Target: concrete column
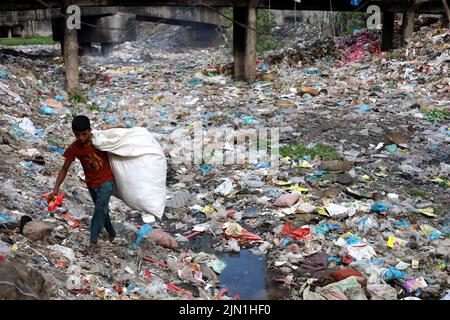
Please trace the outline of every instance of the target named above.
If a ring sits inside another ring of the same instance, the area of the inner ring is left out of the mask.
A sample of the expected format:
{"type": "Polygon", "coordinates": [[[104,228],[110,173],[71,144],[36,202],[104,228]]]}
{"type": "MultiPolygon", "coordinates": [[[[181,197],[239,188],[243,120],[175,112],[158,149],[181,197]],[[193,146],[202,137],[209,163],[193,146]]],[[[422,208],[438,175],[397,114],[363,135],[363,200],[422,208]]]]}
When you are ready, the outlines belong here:
{"type": "Polygon", "coordinates": [[[247,82],[252,83],[256,80],[256,49],[257,35],[256,30],[257,10],[258,9],[254,6],[247,8],[247,20],[248,26],[246,29],[246,35],[245,54],[244,67],[245,73],[244,77],[247,82]]]}
{"type": "Polygon", "coordinates": [[[244,66],[245,44],[246,32],[244,27],[235,22],[238,22],[246,26],[247,23],[246,8],[238,7],[233,7],[233,19],[235,20],[233,23],[233,45],[234,67],[234,77],[236,81],[240,81],[244,80],[244,66]]]}
{"type": "Polygon", "coordinates": [[[395,14],[391,12],[384,12],[383,14],[383,18],[382,39],[382,51],[389,51],[393,49],[393,42],[394,28],[395,14]]]}
{"type": "Polygon", "coordinates": [[[403,13],[403,17],[402,30],[403,34],[402,35],[402,46],[403,46],[407,44],[411,38],[414,30],[415,12],[416,11],[408,11],[405,13],[403,13]]]}
{"type": "Polygon", "coordinates": [[[445,11],[445,13],[444,18],[448,21],[446,21],[449,28],[450,26],[450,8],[448,2],[448,0],[442,0],[444,9],[445,11]]]}
{"type": "MultiPolygon", "coordinates": [[[[65,69],[65,79],[66,89],[68,93],[73,93],[79,91],[79,71],[78,52],[77,33],[77,29],[69,30],[67,27],[66,20],[65,18],[63,27],[64,31],[64,35],[63,46],[65,69]]],[[[68,1],[64,1],[63,12],[66,12],[65,8],[69,5],[68,1]]]]}
{"type": "Polygon", "coordinates": [[[12,38],[12,27],[8,27],[8,38],[12,38]]]}

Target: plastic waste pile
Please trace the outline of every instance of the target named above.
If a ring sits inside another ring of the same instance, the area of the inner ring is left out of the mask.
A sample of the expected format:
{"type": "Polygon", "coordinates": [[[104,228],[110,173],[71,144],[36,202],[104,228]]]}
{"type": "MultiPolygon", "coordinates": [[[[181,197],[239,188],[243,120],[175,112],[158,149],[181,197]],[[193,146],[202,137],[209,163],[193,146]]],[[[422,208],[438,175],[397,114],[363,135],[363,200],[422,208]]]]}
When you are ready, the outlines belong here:
{"type": "MultiPolygon", "coordinates": [[[[408,46],[386,53],[378,53],[376,39],[364,32],[330,42],[312,29],[303,29],[301,38],[296,32],[283,48],[262,56],[258,62],[259,81],[252,85],[234,81],[228,71],[231,57],[226,49],[192,49],[177,53],[152,50],[138,42],[122,44],[111,57],[81,57],[81,95],[67,95],[62,86],[62,61],[57,47],[0,51],[0,272],[11,265],[18,270],[25,265],[34,270],[26,280],[12,274],[9,281],[24,286],[31,281],[39,282],[32,293],[34,298],[96,299],[239,299],[236,293],[221,284],[221,276],[229,267],[221,257],[225,254],[239,254],[250,250],[252,255],[265,257],[270,281],[280,290],[288,289],[285,298],[358,300],[373,299],[448,299],[449,282],[449,160],[450,32],[437,24],[420,28],[408,46]],[[166,205],[162,221],[143,219],[144,213],[127,207],[122,201],[113,197],[109,208],[119,236],[112,244],[102,240],[99,252],[88,251],[90,221],[93,205],[85,185],[81,164],[75,163],[61,189],[63,196],[53,202],[44,196],[51,190],[63,160],[62,153],[73,138],[70,125],[72,113],[90,116],[94,129],[143,127],[153,134],[165,151],[168,160],[166,205]],[[279,133],[279,165],[259,160],[243,163],[217,164],[219,149],[227,156],[245,157],[245,149],[234,151],[234,143],[221,138],[233,134],[244,139],[248,132],[260,128],[276,128],[279,133]],[[197,159],[184,160],[194,146],[206,152],[197,159]],[[199,125],[203,129],[201,141],[194,140],[199,125]]],[[[24,287],[14,295],[31,291],[24,287]]]]}

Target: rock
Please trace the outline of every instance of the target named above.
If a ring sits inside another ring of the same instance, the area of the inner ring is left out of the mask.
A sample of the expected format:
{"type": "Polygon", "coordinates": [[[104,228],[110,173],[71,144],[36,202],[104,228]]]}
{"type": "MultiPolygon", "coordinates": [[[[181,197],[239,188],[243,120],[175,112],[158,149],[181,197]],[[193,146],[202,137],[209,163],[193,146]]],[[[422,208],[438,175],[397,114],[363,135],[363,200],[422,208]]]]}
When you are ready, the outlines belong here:
{"type": "Polygon", "coordinates": [[[23,235],[32,240],[41,240],[50,235],[54,227],[46,223],[39,221],[31,221],[27,223],[26,223],[23,229],[23,235]]]}
{"type": "Polygon", "coordinates": [[[333,172],[346,172],[351,170],[352,168],[352,163],[345,159],[343,160],[323,161],[322,162],[320,166],[321,170],[329,169],[333,172]]]}
{"type": "Polygon", "coordinates": [[[395,144],[402,148],[409,148],[408,142],[409,138],[409,137],[406,133],[397,131],[391,131],[387,130],[384,137],[385,141],[385,145],[391,144],[395,144]]]}
{"type": "Polygon", "coordinates": [[[353,179],[350,175],[346,173],[341,173],[343,174],[337,174],[336,177],[336,181],[341,184],[344,185],[351,185],[353,183],[353,179]]]}
{"type": "Polygon", "coordinates": [[[45,300],[49,299],[50,284],[44,279],[40,273],[33,269],[17,263],[9,262],[2,262],[0,265],[0,300],[45,300]]]}

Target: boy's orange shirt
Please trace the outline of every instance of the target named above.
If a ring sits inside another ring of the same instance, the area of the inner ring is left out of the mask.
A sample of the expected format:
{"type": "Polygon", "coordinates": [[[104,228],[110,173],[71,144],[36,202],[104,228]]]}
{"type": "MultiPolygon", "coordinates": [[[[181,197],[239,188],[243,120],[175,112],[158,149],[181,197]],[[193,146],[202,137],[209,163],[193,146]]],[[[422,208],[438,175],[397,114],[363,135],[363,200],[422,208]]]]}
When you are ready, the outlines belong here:
{"type": "Polygon", "coordinates": [[[113,173],[111,169],[107,152],[98,150],[90,143],[84,146],[76,140],[75,142],[69,145],[64,154],[64,156],[68,161],[73,162],[77,158],[79,159],[83,168],[85,176],[85,180],[88,188],[95,189],[105,182],[114,181],[113,173]]]}

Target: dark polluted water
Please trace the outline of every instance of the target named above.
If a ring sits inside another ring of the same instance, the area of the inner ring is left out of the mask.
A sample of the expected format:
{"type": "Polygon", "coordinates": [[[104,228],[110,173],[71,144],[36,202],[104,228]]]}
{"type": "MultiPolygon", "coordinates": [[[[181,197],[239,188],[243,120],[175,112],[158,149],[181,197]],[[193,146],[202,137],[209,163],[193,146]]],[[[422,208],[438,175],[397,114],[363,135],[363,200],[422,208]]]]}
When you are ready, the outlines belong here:
{"type": "Polygon", "coordinates": [[[289,291],[274,282],[271,278],[269,272],[271,271],[266,271],[266,256],[257,256],[251,253],[247,248],[238,253],[227,253],[217,256],[228,265],[219,276],[221,287],[229,289],[227,295],[231,297],[237,294],[241,300],[277,300],[284,299],[289,297],[289,291]]]}

